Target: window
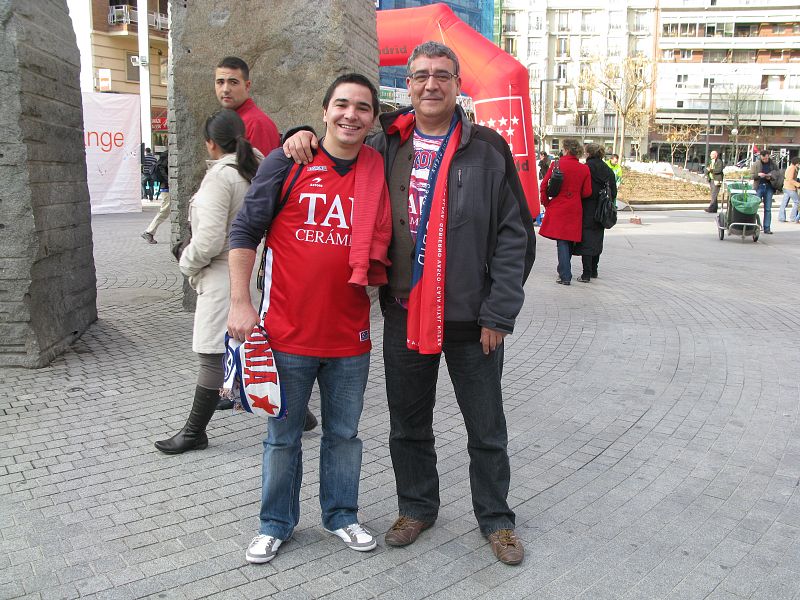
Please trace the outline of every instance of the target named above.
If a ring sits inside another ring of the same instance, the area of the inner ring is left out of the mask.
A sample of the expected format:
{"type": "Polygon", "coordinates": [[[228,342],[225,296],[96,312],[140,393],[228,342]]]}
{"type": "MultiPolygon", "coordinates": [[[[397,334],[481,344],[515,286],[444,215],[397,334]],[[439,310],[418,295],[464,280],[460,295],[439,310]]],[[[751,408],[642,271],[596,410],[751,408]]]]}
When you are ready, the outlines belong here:
{"type": "Polygon", "coordinates": [[[552,152],[557,154],[560,148],[560,140],[557,138],[552,138],[551,141],[551,145],[550,147],[552,152]]]}
{"type": "Polygon", "coordinates": [[[734,37],[753,37],[758,36],[758,24],[737,24],[734,28],[734,37]]]}
{"type": "Polygon", "coordinates": [[[517,47],[516,38],[505,38],[504,43],[504,50],[509,54],[516,57],[516,53],[517,47]]]}
{"type": "Polygon", "coordinates": [[[616,120],[616,115],[610,114],[612,115],[604,115],[604,127],[606,130],[610,130],[614,129],[616,120]]]}
{"type": "Polygon", "coordinates": [[[606,89],[605,96],[606,100],[611,103],[615,102],[616,98],[616,92],[610,89],[606,89]]]}
{"type": "Polygon", "coordinates": [[[800,75],[794,74],[792,75],[788,75],[787,80],[787,89],[800,89],[800,75]]]}
{"type": "Polygon", "coordinates": [[[784,58],[783,55],[783,50],[771,50],[770,53],[770,61],[781,62],[782,62],[784,58]]]}
{"type": "Polygon", "coordinates": [[[556,15],[557,31],[569,31],[569,11],[556,11],[556,15]]]}
{"type": "Polygon", "coordinates": [[[527,51],[528,57],[530,57],[536,54],[536,48],[538,40],[537,38],[529,38],[528,41],[528,47],[527,51]]]}
{"type": "Polygon", "coordinates": [[[675,88],[682,88],[686,87],[686,84],[688,80],[688,74],[679,74],[678,76],[677,74],[676,84],[675,88]]]}
{"type": "Polygon", "coordinates": [[[649,22],[650,20],[648,12],[644,11],[634,11],[634,32],[644,33],[649,31],[649,22]]]}
{"type": "Polygon", "coordinates": [[[691,61],[693,56],[693,51],[689,49],[689,50],[685,49],[681,49],[680,52],[680,60],[689,61],[691,61]]]}
{"type": "Polygon", "coordinates": [[[532,19],[530,21],[532,29],[537,32],[541,31],[542,27],[542,16],[538,15],[532,19]]]}
{"type": "Polygon", "coordinates": [[[126,55],[126,77],[127,81],[138,82],[140,81],[140,67],[132,65],[131,60],[132,57],[138,57],[138,54],[127,52],[126,55]]]}
{"type": "Polygon", "coordinates": [[[678,36],[678,23],[667,23],[662,26],[662,37],[674,37],[678,36]]]}
{"type": "Polygon", "coordinates": [[[159,66],[160,84],[165,86],[168,85],[168,58],[160,55],[159,60],[160,63],[159,66]]]}
{"type": "Polygon", "coordinates": [[[682,100],[678,100],[676,104],[677,104],[677,108],[683,108],[684,104],[684,101],[682,100]]]}
{"type": "Polygon", "coordinates": [[[581,31],[585,33],[591,33],[595,31],[595,25],[594,25],[597,15],[594,11],[581,11],[581,31]]]}
{"type": "Polygon", "coordinates": [[[709,86],[714,84],[715,80],[714,78],[704,78],[703,83],[703,88],[707,89],[709,86]]]}
{"type": "Polygon", "coordinates": [[[561,57],[565,57],[569,56],[569,37],[558,37],[556,41],[556,55],[561,57]]]}
{"type": "Polygon", "coordinates": [[[775,23],[777,24],[773,24],[772,29],[773,34],[778,35],[782,35],[785,33],[786,29],[786,25],[785,24],[781,24],[775,23]]]}
{"type": "Polygon", "coordinates": [[[562,81],[566,81],[567,77],[567,64],[563,63],[558,63],[556,66],[556,77],[562,81]]]}
{"type": "Polygon", "coordinates": [[[732,37],[734,34],[734,22],[727,22],[723,24],[718,24],[717,33],[719,35],[721,30],[722,35],[725,37],[732,37]]]}
{"type": "Polygon", "coordinates": [[[799,61],[800,61],[800,50],[791,50],[790,56],[789,60],[794,62],[799,61]]]}
{"type": "Polygon", "coordinates": [[[731,61],[737,63],[751,63],[756,62],[756,58],[757,54],[756,50],[733,50],[732,53],[731,61]]]}
{"type": "Polygon", "coordinates": [[[800,23],[794,23],[792,27],[792,31],[794,35],[800,34],[800,23]]]}
{"type": "Polygon", "coordinates": [[[662,60],[668,61],[672,61],[674,58],[674,50],[670,49],[666,49],[662,50],[662,60]]]}
{"type": "Polygon", "coordinates": [[[507,12],[504,15],[503,33],[511,32],[516,32],[516,12],[507,12]]]}
{"type": "Polygon", "coordinates": [[[621,55],[621,47],[617,45],[613,45],[615,46],[609,46],[607,51],[609,57],[620,57],[621,55]]]}
{"type": "Polygon", "coordinates": [[[716,24],[712,24],[710,23],[705,25],[705,37],[714,37],[716,34],[716,24]]]}
{"type": "Polygon", "coordinates": [[[611,12],[608,14],[609,24],[609,31],[622,31],[624,22],[624,17],[623,13],[619,12],[611,12]]]}
{"type": "Polygon", "coordinates": [[[703,53],[702,62],[707,63],[716,63],[727,62],[728,58],[728,50],[704,50],[703,53]]]}
{"type": "Polygon", "coordinates": [[[556,109],[563,110],[568,108],[567,98],[568,90],[565,86],[565,88],[556,89],[556,109]]]}
{"type": "Polygon", "coordinates": [[[697,23],[679,23],[679,37],[697,37],[697,23]]]}
{"type": "Polygon", "coordinates": [[[589,114],[587,113],[579,113],[578,116],[578,126],[586,127],[589,126],[589,114]]]}

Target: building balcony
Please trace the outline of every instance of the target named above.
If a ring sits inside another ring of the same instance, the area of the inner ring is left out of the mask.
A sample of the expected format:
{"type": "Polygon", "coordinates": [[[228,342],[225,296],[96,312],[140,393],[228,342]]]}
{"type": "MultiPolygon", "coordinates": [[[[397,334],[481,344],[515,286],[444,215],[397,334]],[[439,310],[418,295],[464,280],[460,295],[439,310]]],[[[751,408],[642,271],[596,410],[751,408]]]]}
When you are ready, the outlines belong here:
{"type": "Polygon", "coordinates": [[[602,126],[559,125],[555,126],[546,126],[547,135],[554,136],[574,135],[582,137],[593,136],[605,136],[614,134],[614,127],[610,128],[602,126]]]}
{"type": "MultiPolygon", "coordinates": [[[[138,9],[128,5],[113,5],[109,6],[108,19],[108,24],[112,26],[117,25],[125,26],[139,23],[138,9]]],[[[149,12],[147,16],[148,27],[156,31],[161,31],[165,32],[169,30],[168,17],[166,14],[155,12],[149,12]]]]}

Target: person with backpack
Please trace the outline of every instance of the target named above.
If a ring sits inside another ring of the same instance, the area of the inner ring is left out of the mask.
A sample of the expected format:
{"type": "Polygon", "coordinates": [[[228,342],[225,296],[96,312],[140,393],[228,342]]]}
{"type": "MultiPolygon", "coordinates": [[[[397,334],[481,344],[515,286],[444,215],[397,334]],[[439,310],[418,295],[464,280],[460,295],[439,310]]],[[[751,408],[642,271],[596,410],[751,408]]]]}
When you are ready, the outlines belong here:
{"type": "Polygon", "coordinates": [[[159,188],[158,197],[161,203],[158,213],[141,235],[149,244],[156,244],[157,242],[154,238],[155,233],[160,224],[169,219],[171,202],[168,186],[168,152],[164,151],[159,157],[152,170],[151,178],[159,184],[159,188]]]}
{"type": "Polygon", "coordinates": [[[603,161],[604,153],[603,147],[597,144],[592,143],[585,146],[586,164],[590,172],[592,190],[591,195],[582,199],[582,233],[580,242],[576,244],[573,250],[573,255],[581,255],[583,270],[578,282],[589,283],[593,277],[598,278],[598,269],[599,257],[603,249],[605,226],[596,219],[600,198],[605,195],[613,202],[616,198],[617,190],[615,172],[603,161]]]}
{"type": "Polygon", "coordinates": [[[564,156],[552,163],[541,184],[540,195],[546,208],[545,214],[539,231],[542,236],[555,240],[557,244],[558,262],[558,284],[570,285],[572,277],[571,260],[573,245],[582,239],[582,198],[589,197],[592,193],[591,175],[588,167],[577,160],[583,155],[583,148],[577,139],[568,138],[563,141],[564,156]],[[558,179],[560,175],[563,180],[559,186],[550,185],[551,179],[558,179]]]}
{"type": "MultiPolygon", "coordinates": [[[[192,349],[199,357],[199,370],[193,403],[186,423],[182,429],[171,438],[155,442],[155,448],[166,454],[179,454],[189,450],[205,449],[208,445],[206,427],[215,411],[219,398],[219,390],[223,384],[223,361],[230,292],[228,260],[229,249],[228,234],[232,222],[244,201],[244,197],[258,168],[259,160],[250,143],[244,137],[244,124],[234,110],[223,109],[208,118],[204,128],[205,142],[209,158],[207,171],[198,190],[189,202],[189,217],[192,228],[192,239],[179,255],[180,269],[198,295],[194,319],[192,349]]],[[[259,296],[254,275],[250,277],[250,299],[256,303],[259,296]]]]}

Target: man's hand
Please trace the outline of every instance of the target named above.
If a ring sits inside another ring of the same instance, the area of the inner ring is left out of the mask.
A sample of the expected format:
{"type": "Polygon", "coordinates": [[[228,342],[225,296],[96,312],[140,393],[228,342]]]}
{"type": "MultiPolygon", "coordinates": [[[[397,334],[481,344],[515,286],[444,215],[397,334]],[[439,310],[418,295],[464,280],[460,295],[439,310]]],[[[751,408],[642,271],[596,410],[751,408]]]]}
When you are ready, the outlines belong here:
{"type": "Polygon", "coordinates": [[[318,148],[318,140],[315,134],[310,131],[303,130],[297,132],[287,139],[283,145],[283,149],[287,158],[291,158],[298,164],[307,164],[313,160],[313,154],[312,150],[318,148]]]}
{"type": "Polygon", "coordinates": [[[503,342],[504,337],[507,335],[506,333],[490,329],[486,327],[481,327],[481,336],[480,340],[483,348],[483,353],[487,356],[491,351],[495,351],[503,342]]]}
{"type": "Polygon", "coordinates": [[[246,336],[250,334],[259,320],[257,312],[249,301],[247,302],[232,302],[230,307],[227,325],[228,333],[235,339],[241,342],[245,341],[246,336]]]}

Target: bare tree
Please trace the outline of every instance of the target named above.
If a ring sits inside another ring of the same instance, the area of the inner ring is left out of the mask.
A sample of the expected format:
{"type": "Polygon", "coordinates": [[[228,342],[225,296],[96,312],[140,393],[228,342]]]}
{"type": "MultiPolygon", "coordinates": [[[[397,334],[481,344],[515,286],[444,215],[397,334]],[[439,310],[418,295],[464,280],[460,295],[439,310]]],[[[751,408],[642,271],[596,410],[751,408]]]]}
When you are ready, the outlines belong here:
{"type": "Polygon", "coordinates": [[[614,151],[623,157],[624,143],[626,136],[626,128],[633,115],[644,109],[647,93],[652,88],[654,61],[641,54],[637,54],[620,60],[613,57],[595,57],[593,70],[586,77],[590,89],[602,91],[604,95],[613,105],[619,122],[619,143],[616,134],[614,140],[614,151]]]}
{"type": "Polygon", "coordinates": [[[734,163],[738,162],[739,156],[739,148],[738,139],[746,139],[754,135],[757,131],[757,126],[747,124],[746,121],[751,121],[759,111],[759,104],[763,99],[765,91],[756,86],[737,84],[723,84],[715,87],[715,95],[718,94],[720,101],[726,105],[729,116],[730,128],[738,130],[735,151],[734,163]]]}
{"type": "Polygon", "coordinates": [[[652,125],[653,117],[649,110],[642,107],[630,112],[627,119],[628,125],[627,129],[630,133],[631,141],[636,143],[636,160],[641,160],[641,149],[644,144],[652,125]]]}
{"type": "Polygon", "coordinates": [[[704,130],[699,124],[675,124],[673,123],[666,126],[666,130],[665,141],[670,145],[671,161],[673,165],[676,161],[676,155],[682,148],[684,156],[684,169],[688,165],[689,150],[698,142],[704,130]]]}

